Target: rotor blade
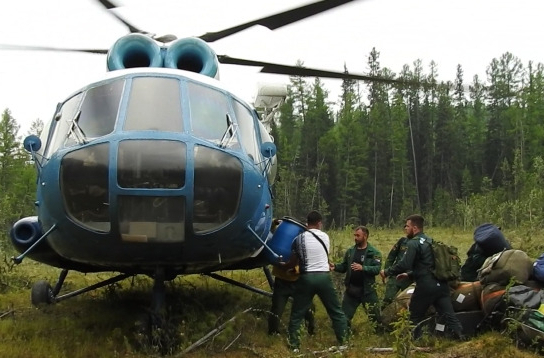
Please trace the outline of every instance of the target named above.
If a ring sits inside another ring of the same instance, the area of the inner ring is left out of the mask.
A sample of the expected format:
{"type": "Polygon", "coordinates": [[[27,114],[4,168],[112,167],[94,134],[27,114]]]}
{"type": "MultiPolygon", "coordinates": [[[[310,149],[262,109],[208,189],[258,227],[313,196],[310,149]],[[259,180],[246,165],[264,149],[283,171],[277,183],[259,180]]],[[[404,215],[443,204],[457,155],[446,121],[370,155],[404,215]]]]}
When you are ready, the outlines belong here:
{"type": "Polygon", "coordinates": [[[266,62],[250,60],[235,58],[223,55],[217,56],[221,64],[228,64],[250,66],[262,67],[261,72],[266,73],[308,77],[332,78],[341,79],[349,79],[395,84],[409,84],[405,81],[396,79],[379,77],[343,72],[339,72],[309,68],[297,66],[292,66],[276,64],[266,62]]]}
{"type": "MultiPolygon", "coordinates": [[[[249,22],[217,32],[210,32],[198,37],[207,42],[213,42],[239,32],[255,25],[261,25],[273,30],[295,22],[342,5],[355,0],[323,0],[303,6],[262,18],[249,22]]],[[[107,0],[98,0],[102,2],[107,0]]]]}
{"type": "MultiPolygon", "coordinates": [[[[109,12],[114,16],[128,28],[131,33],[134,33],[149,34],[149,33],[138,28],[134,26],[112,11],[109,12]]],[[[108,0],[97,0],[108,10],[113,9],[118,7],[108,0]]]]}
{"type": "Polygon", "coordinates": [[[36,46],[14,45],[10,45],[0,44],[0,50],[6,50],[37,51],[41,51],[76,52],[88,53],[101,54],[107,54],[108,50],[104,49],[82,49],[66,48],[52,47],[36,46]]]}

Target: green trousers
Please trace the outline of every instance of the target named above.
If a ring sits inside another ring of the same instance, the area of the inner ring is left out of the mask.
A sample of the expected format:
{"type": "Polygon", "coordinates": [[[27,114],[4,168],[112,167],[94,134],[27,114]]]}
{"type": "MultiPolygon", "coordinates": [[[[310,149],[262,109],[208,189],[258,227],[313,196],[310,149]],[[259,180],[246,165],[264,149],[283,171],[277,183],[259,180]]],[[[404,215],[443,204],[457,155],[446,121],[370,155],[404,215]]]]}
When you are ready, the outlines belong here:
{"type": "MultiPolygon", "coordinates": [[[[462,336],[462,325],[455,313],[452,304],[450,294],[450,290],[447,282],[439,282],[430,274],[417,280],[415,289],[411,297],[409,306],[410,318],[411,323],[415,326],[424,319],[428,308],[433,304],[439,316],[444,316],[446,326],[458,337],[462,336]]],[[[413,332],[415,340],[420,338],[422,334],[421,327],[416,327],[413,332]]]]}
{"type": "Polygon", "coordinates": [[[311,306],[315,294],[319,297],[323,304],[331,321],[339,345],[344,344],[347,339],[348,333],[348,326],[346,317],[341,307],[339,299],[334,287],[330,272],[311,272],[311,273],[302,273],[296,283],[295,291],[293,297],[293,302],[288,329],[289,337],[289,343],[292,348],[299,348],[301,340],[301,324],[306,313],[311,306]]]}
{"type": "Polygon", "coordinates": [[[342,304],[342,308],[350,325],[358,307],[362,305],[370,319],[377,324],[381,325],[381,318],[378,295],[375,290],[371,290],[373,291],[363,293],[362,297],[354,297],[349,295],[345,292],[342,304]]]}
{"type": "MultiPolygon", "coordinates": [[[[274,286],[273,290],[272,303],[268,320],[268,334],[272,334],[279,333],[280,320],[285,310],[287,304],[289,300],[294,295],[296,285],[296,281],[289,281],[276,277],[274,281],[274,286]]],[[[312,301],[311,307],[306,312],[304,318],[306,322],[308,333],[313,335],[315,332],[315,323],[314,318],[315,306],[312,301]]]]}

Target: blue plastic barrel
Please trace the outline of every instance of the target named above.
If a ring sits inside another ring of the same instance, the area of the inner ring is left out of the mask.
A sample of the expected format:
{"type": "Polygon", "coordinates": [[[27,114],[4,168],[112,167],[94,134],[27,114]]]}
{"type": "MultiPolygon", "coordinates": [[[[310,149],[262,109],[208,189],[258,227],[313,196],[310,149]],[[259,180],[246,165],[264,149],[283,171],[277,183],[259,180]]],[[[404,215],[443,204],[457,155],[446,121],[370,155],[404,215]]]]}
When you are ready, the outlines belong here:
{"type": "Polygon", "coordinates": [[[289,217],[284,217],[276,229],[271,239],[267,243],[268,247],[277,255],[281,257],[279,258],[275,257],[272,253],[267,250],[266,253],[268,261],[273,264],[281,261],[285,262],[289,260],[291,253],[292,243],[296,237],[306,230],[305,225],[294,219],[289,217]]]}

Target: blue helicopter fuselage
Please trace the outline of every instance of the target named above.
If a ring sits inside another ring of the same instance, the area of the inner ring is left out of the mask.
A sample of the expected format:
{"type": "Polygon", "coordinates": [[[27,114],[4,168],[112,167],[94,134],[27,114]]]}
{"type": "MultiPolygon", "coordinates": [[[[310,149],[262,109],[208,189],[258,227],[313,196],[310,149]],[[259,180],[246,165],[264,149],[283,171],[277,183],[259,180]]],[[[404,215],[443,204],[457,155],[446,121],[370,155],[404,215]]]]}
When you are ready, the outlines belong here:
{"type": "MultiPolygon", "coordinates": [[[[82,88],[58,106],[55,115],[42,134],[38,159],[37,222],[32,224],[39,228],[36,235],[48,234],[32,258],[56,266],[84,271],[116,271],[138,273],[152,272],[157,267],[164,267],[174,274],[208,272],[223,269],[262,265],[262,252],[272,221],[272,201],[270,188],[276,171],[275,147],[252,107],[223,87],[217,80],[186,71],[158,68],[139,68],[110,72],[107,78],[82,88]]],[[[19,249],[26,249],[22,243],[32,241],[21,233],[19,249]]]]}

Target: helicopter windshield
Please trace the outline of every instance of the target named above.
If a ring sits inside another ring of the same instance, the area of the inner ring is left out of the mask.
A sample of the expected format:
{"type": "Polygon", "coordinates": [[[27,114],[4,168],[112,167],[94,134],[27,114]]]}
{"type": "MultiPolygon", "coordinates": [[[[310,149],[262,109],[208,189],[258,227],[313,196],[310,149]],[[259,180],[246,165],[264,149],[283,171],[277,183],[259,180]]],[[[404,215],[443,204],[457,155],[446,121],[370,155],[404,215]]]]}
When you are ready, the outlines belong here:
{"type": "Polygon", "coordinates": [[[256,132],[254,124],[254,119],[251,111],[247,108],[237,101],[234,101],[234,108],[239,128],[242,144],[248,155],[255,161],[259,161],[259,153],[257,145],[257,140],[255,134],[256,132]]]}
{"type": "Polygon", "coordinates": [[[181,110],[181,105],[180,84],[179,80],[173,78],[151,77],[138,77],[133,79],[127,110],[126,120],[124,127],[125,130],[153,130],[173,132],[180,132],[183,130],[181,110]]]}
{"type": "Polygon", "coordinates": [[[219,144],[228,127],[226,116],[229,112],[228,108],[228,99],[225,94],[209,87],[190,82],[187,84],[190,106],[192,134],[196,136],[213,142],[219,144]]]}
{"type": "Polygon", "coordinates": [[[49,137],[50,141],[45,152],[45,156],[49,157],[60,148],[84,143],[89,139],[96,138],[111,133],[114,129],[124,85],[124,80],[118,80],[95,87],[89,89],[85,92],[81,92],[67,100],[60,108],[53,119],[50,128],[51,133],[49,137]]]}

